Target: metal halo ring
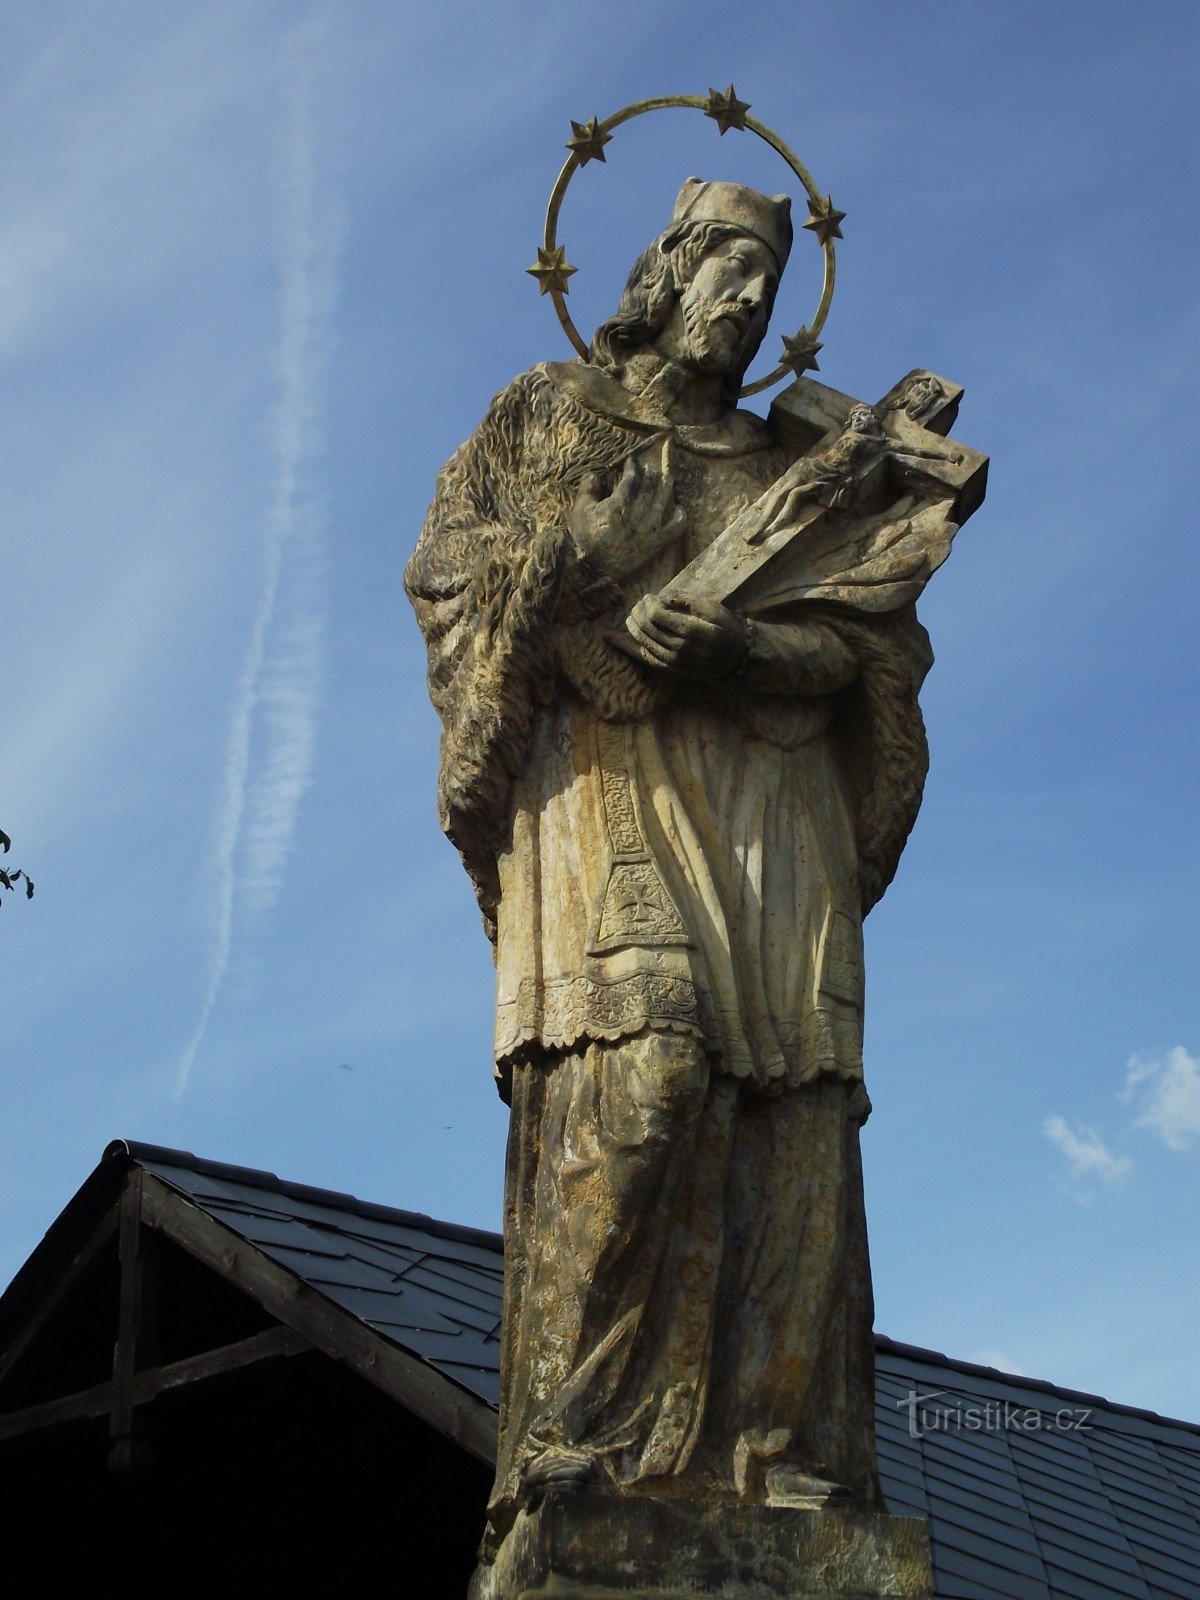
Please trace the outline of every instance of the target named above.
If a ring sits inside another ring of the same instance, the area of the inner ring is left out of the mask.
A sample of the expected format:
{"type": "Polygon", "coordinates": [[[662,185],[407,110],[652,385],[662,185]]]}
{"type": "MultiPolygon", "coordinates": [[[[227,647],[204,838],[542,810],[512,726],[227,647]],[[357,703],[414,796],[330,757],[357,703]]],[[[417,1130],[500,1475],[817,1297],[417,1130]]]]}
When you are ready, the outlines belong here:
{"type": "MultiPolygon", "coordinates": [[[[828,196],[822,196],[805,167],[789,146],[761,121],[741,113],[729,126],[751,130],[785,160],[805,189],[813,217],[827,216],[828,196]]],[[[591,126],[598,139],[635,117],[651,111],[675,107],[699,110],[711,115],[714,96],[667,95],[635,102],[591,126]]],[[[562,203],[573,174],[590,158],[572,150],[556,179],[547,205],[543,246],[546,258],[553,258],[557,251],[557,226],[562,203]]],[[[836,272],[836,261],[832,235],[821,240],[824,259],[824,280],[818,308],[811,325],[801,330],[814,350],[832,301],[836,272]]],[[[565,276],[574,271],[559,257],[564,283],[551,283],[542,291],[550,294],[559,321],[575,351],[586,361],[589,349],[578,332],[565,306],[565,276]]],[[[770,387],[796,369],[785,361],[768,375],[740,390],[742,399],[770,387]]],[[[830,234],[840,236],[834,220],[830,234]]],[[[807,364],[815,368],[815,359],[807,364]]]]}

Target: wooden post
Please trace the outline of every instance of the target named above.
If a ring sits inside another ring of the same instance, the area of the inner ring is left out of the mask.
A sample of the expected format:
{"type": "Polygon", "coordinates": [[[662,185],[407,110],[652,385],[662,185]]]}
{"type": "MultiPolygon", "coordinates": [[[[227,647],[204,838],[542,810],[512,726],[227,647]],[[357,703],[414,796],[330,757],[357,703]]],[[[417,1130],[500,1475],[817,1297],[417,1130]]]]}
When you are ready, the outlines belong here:
{"type": "Polygon", "coordinates": [[[143,1172],[138,1167],[129,1172],[120,1202],[119,1239],[120,1284],[117,1336],[114,1355],[110,1432],[111,1442],[108,1465],[111,1473],[130,1481],[152,1465],[152,1453],[142,1418],[135,1437],[135,1379],[139,1367],[157,1362],[157,1241],[152,1231],[144,1227],[142,1218],[143,1172]]]}

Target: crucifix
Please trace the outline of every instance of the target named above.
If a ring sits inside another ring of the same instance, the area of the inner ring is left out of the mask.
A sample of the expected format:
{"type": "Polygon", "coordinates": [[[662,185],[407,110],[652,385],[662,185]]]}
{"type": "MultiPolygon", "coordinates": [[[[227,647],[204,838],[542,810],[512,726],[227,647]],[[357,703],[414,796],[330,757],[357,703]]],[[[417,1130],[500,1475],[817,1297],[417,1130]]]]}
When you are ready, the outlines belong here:
{"type": "Polygon", "coordinates": [[[808,599],[877,613],[914,600],[948,553],[955,533],[984,500],[988,457],[947,437],[964,391],[959,385],[919,368],[898,383],[873,407],[806,377],[799,377],[772,405],[772,422],[800,446],[800,457],[660,592],[663,598],[683,604],[698,596],[759,609],[808,599]]]}

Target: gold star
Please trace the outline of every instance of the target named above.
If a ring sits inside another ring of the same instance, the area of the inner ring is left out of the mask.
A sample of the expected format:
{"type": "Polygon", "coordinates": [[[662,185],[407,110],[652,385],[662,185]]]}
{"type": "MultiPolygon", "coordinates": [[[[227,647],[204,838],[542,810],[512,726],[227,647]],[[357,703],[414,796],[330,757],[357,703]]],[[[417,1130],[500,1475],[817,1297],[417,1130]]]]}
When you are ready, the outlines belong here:
{"type": "Polygon", "coordinates": [[[571,120],[573,135],[565,146],[576,155],[580,166],[586,165],[589,160],[596,159],[605,163],[604,146],[611,141],[612,136],[599,129],[598,119],[594,116],[586,124],[571,120]]]}
{"type": "Polygon", "coordinates": [[[823,345],[815,340],[806,327],[802,327],[794,337],[783,336],[783,344],[784,348],[780,364],[792,370],[796,376],[801,376],[807,370],[820,371],[816,355],[823,345]]]}
{"type": "Polygon", "coordinates": [[[823,199],[809,200],[810,217],[804,222],[803,227],[813,231],[823,248],[832,238],[843,238],[839,223],[845,218],[846,213],[834,207],[830,196],[826,195],[823,199]]]}
{"type": "Polygon", "coordinates": [[[555,290],[565,293],[569,292],[567,281],[578,269],[566,261],[564,247],[556,246],[551,251],[538,246],[537,253],[537,262],[525,270],[538,281],[540,293],[544,295],[555,290]]]}
{"type": "Polygon", "coordinates": [[[704,114],[716,121],[722,136],[731,129],[744,129],[746,125],[746,114],[750,108],[749,103],[740,101],[737,96],[731,83],[723,94],[710,87],[708,102],[704,114]]]}

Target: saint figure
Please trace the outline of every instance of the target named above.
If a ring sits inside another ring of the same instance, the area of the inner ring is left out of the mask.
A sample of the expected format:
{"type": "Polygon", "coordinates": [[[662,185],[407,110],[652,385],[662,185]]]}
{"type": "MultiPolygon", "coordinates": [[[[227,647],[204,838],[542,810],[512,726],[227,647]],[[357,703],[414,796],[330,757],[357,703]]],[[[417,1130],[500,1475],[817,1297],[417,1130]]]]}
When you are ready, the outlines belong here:
{"type": "Polygon", "coordinates": [[[734,184],[687,180],[668,226],[636,262],[615,315],[597,329],[587,360],[537,365],[508,386],[444,469],[405,582],[429,649],[429,688],[442,721],[439,815],[473,879],[497,963],[495,1071],[511,1110],[505,1209],[506,1275],[499,1458],[489,1537],[493,1550],[520,1508],[552,1489],[817,1506],[832,1500],[875,1508],[872,1307],[858,1141],[870,1105],[862,1083],[862,917],[889,883],[919,804],[927,757],[916,692],[932,658],[910,605],[880,615],[807,603],[739,614],[712,600],[662,600],[659,591],[795,462],[773,424],[736,407],[742,376],[763,338],[792,239],[790,203],[734,184]]]}

